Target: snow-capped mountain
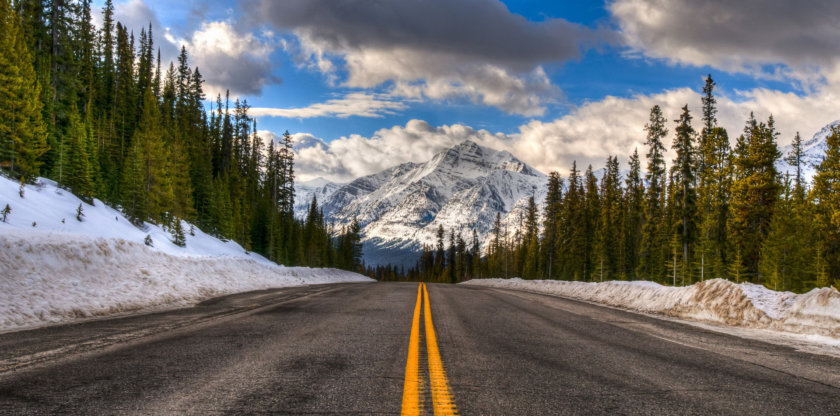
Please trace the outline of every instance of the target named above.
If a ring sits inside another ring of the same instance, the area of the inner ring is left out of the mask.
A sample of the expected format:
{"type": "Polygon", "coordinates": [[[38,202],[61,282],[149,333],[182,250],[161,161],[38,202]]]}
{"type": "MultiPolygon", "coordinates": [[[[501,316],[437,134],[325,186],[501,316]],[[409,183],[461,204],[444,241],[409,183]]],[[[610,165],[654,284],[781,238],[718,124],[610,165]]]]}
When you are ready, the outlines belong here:
{"type": "MultiPolygon", "coordinates": [[[[831,133],[832,127],[840,127],[840,120],[836,120],[823,128],[818,132],[812,136],[812,138],[802,143],[803,159],[802,175],[804,180],[810,182],[816,174],[816,167],[823,161],[827,147],[826,139],[831,133]]],[[[789,165],[783,160],[791,151],[791,144],[781,148],[782,158],[777,163],[778,171],[782,173],[789,172],[791,176],[795,175],[795,169],[789,165]]]]}
{"type": "Polygon", "coordinates": [[[300,218],[305,218],[314,195],[319,204],[326,200],[337,190],[343,186],[343,184],[331,182],[323,178],[319,177],[309,181],[295,183],[295,200],[294,209],[295,217],[300,218]]]}
{"type": "Polygon", "coordinates": [[[544,200],[547,177],[507,152],[480,146],[469,140],[436,154],[431,160],[421,163],[405,163],[353,181],[343,186],[328,183],[296,196],[301,205],[300,213],[304,212],[313,194],[317,195],[325,214],[339,229],[356,218],[362,225],[365,261],[369,264],[398,264],[413,265],[423,244],[435,244],[435,231],[441,224],[448,233],[453,229],[462,231],[465,239],[470,240],[474,228],[483,242],[491,231],[497,213],[501,214],[504,223],[511,229],[519,225],[524,214],[528,198],[534,196],[540,204],[544,200]]]}

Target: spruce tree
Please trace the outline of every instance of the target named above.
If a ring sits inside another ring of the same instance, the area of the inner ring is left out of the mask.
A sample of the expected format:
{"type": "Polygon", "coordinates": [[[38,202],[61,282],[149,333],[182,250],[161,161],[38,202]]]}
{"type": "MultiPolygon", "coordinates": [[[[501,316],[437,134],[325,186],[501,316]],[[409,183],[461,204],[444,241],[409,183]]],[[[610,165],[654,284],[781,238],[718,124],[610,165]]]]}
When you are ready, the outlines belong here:
{"type": "Polygon", "coordinates": [[[664,274],[664,248],[667,243],[662,229],[664,218],[663,208],[665,175],[664,147],[662,141],[667,135],[664,117],[659,106],[655,105],[651,110],[649,123],[645,127],[647,134],[646,143],[649,149],[647,155],[647,171],[646,178],[648,185],[645,197],[645,221],[642,232],[638,275],[645,279],[660,280],[664,274]]]}
{"type": "Polygon", "coordinates": [[[599,216],[601,209],[601,203],[597,179],[590,164],[585,173],[585,181],[584,185],[585,191],[584,197],[583,220],[584,245],[583,271],[582,278],[588,280],[593,278],[597,261],[596,242],[598,235],[600,221],[599,216]]]}
{"type": "Polygon", "coordinates": [[[89,147],[88,131],[80,119],[74,103],[71,110],[66,140],[69,144],[67,170],[65,184],[78,196],[87,201],[92,201],[94,189],[92,174],[91,160],[88,153],[89,147]]]}
{"type": "Polygon", "coordinates": [[[691,125],[691,116],[686,104],[677,122],[676,133],[672,148],[676,151],[676,158],[673,165],[676,176],[676,190],[677,194],[672,200],[677,204],[674,208],[676,213],[677,226],[676,230],[682,249],[683,270],[687,276],[690,269],[691,255],[697,232],[696,216],[697,212],[697,199],[695,185],[695,152],[694,140],[695,132],[691,125]]]}
{"type": "Polygon", "coordinates": [[[840,278],[840,129],[832,126],[832,130],[826,139],[827,144],[825,157],[818,167],[813,186],[812,195],[815,205],[814,222],[819,233],[820,249],[820,256],[819,261],[822,267],[818,272],[822,277],[821,285],[828,285],[840,278]]]}
{"type": "Polygon", "coordinates": [[[545,213],[541,251],[541,268],[544,272],[544,277],[551,279],[557,271],[553,264],[557,261],[558,237],[560,226],[562,203],[562,180],[559,173],[555,171],[549,174],[548,186],[545,203],[545,213]]]}
{"type": "Polygon", "coordinates": [[[81,219],[85,217],[85,216],[83,208],[83,205],[80,203],[76,211],[76,217],[77,221],[82,222],[83,220],[81,219]]]}
{"type": "Polygon", "coordinates": [[[177,246],[182,247],[186,247],[186,239],[181,219],[176,217],[174,220],[174,224],[172,228],[173,238],[173,243],[177,246]]]}
{"type": "Polygon", "coordinates": [[[804,188],[802,184],[802,174],[801,170],[803,161],[802,159],[803,155],[802,140],[799,132],[796,132],[795,136],[791,144],[791,150],[789,154],[785,156],[785,161],[787,164],[795,169],[794,182],[794,196],[800,199],[804,197],[804,188]]]}
{"type": "Polygon", "coordinates": [[[32,180],[39,175],[43,161],[42,157],[47,151],[47,130],[42,118],[41,86],[38,81],[33,64],[32,54],[27,46],[18,15],[13,11],[9,0],[0,0],[0,164],[9,170],[11,174],[20,177],[22,183],[32,180]]]}
{"type": "Polygon", "coordinates": [[[629,162],[629,172],[625,182],[625,209],[623,229],[624,251],[625,264],[624,273],[629,280],[636,280],[636,274],[638,269],[643,228],[645,223],[644,200],[645,189],[641,174],[641,166],[638,151],[634,150],[629,162]]]}
{"type": "Polygon", "coordinates": [[[741,260],[750,280],[760,281],[758,266],[761,244],[769,231],[769,225],[773,215],[775,204],[779,194],[779,188],[775,164],[780,156],[776,142],[776,133],[772,115],[766,123],[759,123],[751,116],[747,123],[744,133],[737,141],[734,159],[735,179],[732,185],[729,224],[734,244],[741,256],[741,260]]]}

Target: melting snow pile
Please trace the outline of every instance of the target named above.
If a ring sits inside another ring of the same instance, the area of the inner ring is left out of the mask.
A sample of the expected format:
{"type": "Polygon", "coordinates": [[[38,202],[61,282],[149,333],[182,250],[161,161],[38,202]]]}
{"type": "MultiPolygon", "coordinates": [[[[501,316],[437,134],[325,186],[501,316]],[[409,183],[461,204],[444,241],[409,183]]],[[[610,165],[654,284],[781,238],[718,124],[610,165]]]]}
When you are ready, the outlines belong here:
{"type": "Polygon", "coordinates": [[[515,279],[482,279],[469,281],[463,284],[525,290],[562,296],[645,312],[737,326],[771,329],[802,334],[813,334],[840,338],[840,292],[833,288],[814,289],[802,295],[787,292],[777,292],[755,284],[745,283],[737,284],[721,279],[713,279],[686,287],[670,287],[644,281],[625,282],[615,281],[596,283],[515,279]]]}
{"type": "Polygon", "coordinates": [[[371,280],[359,274],[338,270],[280,266],[254,253],[248,253],[233,241],[221,241],[196,229],[192,236],[186,223],[186,247],[179,247],[171,242],[172,234],[153,224],[145,224],[144,229],[135,227],[117,211],[96,200],[92,205],[82,204],[85,216],[77,222],[76,210],[81,201],[70,193],[59,189],[50,181],[42,179],[39,187],[27,186],[23,200],[18,196],[18,184],[0,176],[0,212],[8,203],[11,209],[6,223],[0,222],[0,332],[96,316],[103,316],[153,308],[187,306],[211,297],[247,291],[300,285],[371,280]],[[150,248],[142,243],[148,234],[154,242],[150,248]]]}

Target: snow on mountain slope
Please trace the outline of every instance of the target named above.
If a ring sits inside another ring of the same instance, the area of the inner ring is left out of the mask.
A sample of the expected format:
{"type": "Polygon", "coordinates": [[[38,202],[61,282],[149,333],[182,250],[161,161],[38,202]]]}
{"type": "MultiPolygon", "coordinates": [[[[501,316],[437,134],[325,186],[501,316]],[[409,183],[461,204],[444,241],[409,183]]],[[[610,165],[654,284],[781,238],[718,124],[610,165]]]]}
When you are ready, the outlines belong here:
{"type": "Polygon", "coordinates": [[[257,254],[247,252],[235,242],[219,240],[196,229],[190,235],[190,225],[185,221],[186,247],[179,247],[171,242],[172,234],[157,225],[146,223],[142,229],[134,226],[119,212],[97,200],[91,205],[85,204],[69,192],[56,187],[54,182],[40,178],[38,186],[26,185],[23,199],[18,194],[18,184],[0,176],[0,211],[8,204],[11,210],[5,222],[0,222],[0,331],[6,331],[140,310],[186,306],[208,298],[244,291],[310,284],[371,280],[358,274],[338,270],[280,266],[257,254]],[[80,203],[85,214],[81,222],[76,220],[76,211],[80,203]],[[153,247],[146,246],[143,241],[147,235],[153,240],[153,247]]]}
{"type": "Polygon", "coordinates": [[[314,195],[320,205],[329,198],[332,194],[343,186],[342,184],[330,182],[320,177],[307,182],[295,183],[295,198],[294,213],[296,218],[305,218],[314,195]]]}
{"type": "Polygon", "coordinates": [[[361,223],[365,248],[365,261],[370,264],[390,263],[412,265],[422,244],[434,244],[436,228],[441,225],[447,230],[463,230],[467,239],[474,228],[482,240],[491,232],[496,213],[500,213],[506,224],[512,227],[519,222],[528,198],[533,195],[540,204],[544,199],[547,177],[519,160],[509,153],[482,147],[469,140],[435,155],[425,163],[405,163],[372,175],[360,178],[336,190],[323,203],[324,213],[339,226],[349,223],[355,218],[361,223]]]}
{"type": "MultiPolygon", "coordinates": [[[[803,157],[803,162],[802,173],[804,181],[811,182],[816,173],[816,169],[823,160],[827,149],[827,144],[826,139],[831,133],[832,127],[840,127],[840,120],[836,120],[823,128],[818,132],[812,136],[812,138],[802,143],[803,157]]],[[[777,163],[777,168],[780,173],[789,173],[792,178],[795,174],[795,169],[789,165],[783,160],[791,151],[791,144],[781,148],[782,158],[777,163]]]]}

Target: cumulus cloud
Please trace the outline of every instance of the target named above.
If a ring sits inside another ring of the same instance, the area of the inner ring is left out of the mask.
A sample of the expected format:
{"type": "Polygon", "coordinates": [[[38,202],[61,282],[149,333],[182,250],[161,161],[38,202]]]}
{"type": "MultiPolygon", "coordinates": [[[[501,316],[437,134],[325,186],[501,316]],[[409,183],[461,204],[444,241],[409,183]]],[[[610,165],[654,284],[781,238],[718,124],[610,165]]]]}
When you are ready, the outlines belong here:
{"type": "Polygon", "coordinates": [[[435,127],[423,120],[410,120],[407,125],[378,130],[369,138],[358,135],[351,135],[326,143],[322,142],[315,145],[297,150],[296,171],[299,179],[304,181],[319,177],[323,177],[338,182],[344,182],[406,162],[422,162],[432,157],[435,153],[468,139],[475,141],[483,145],[499,148],[501,142],[508,139],[503,135],[491,133],[485,130],[478,130],[459,124],[448,126],[435,127]]]}
{"type": "Polygon", "coordinates": [[[389,99],[380,94],[360,93],[350,93],[343,97],[329,100],[323,103],[317,103],[303,108],[273,108],[255,107],[249,110],[252,116],[262,116],[292,118],[330,117],[345,118],[353,116],[380,118],[386,115],[392,115],[407,108],[407,104],[389,99]]]}
{"type": "Polygon", "coordinates": [[[812,81],[819,67],[833,66],[840,55],[840,2],[829,0],[812,0],[801,2],[782,0],[748,0],[740,1],[718,0],[615,0],[607,6],[620,27],[620,31],[628,45],[650,57],[665,59],[672,62],[697,66],[709,65],[729,71],[747,72],[767,76],[793,76],[807,82],[812,81]]]}
{"type": "Polygon", "coordinates": [[[204,76],[207,84],[207,91],[211,94],[229,89],[236,95],[260,95],[264,85],[279,82],[279,78],[273,75],[270,57],[275,48],[274,42],[270,33],[259,36],[252,33],[238,31],[230,21],[205,22],[187,38],[175,40],[178,44],[185,45],[194,65],[198,67],[204,76]]]}
{"type": "MultiPolygon", "coordinates": [[[[189,57],[190,65],[198,67],[206,82],[205,90],[210,96],[228,89],[235,95],[260,95],[264,86],[281,81],[273,73],[270,55],[276,48],[278,43],[271,32],[256,34],[241,30],[231,21],[204,21],[200,5],[193,9],[190,19],[203,19],[182,34],[175,33],[171,28],[163,27],[155,11],[143,0],[129,0],[115,3],[115,20],[122,23],[138,37],[141,29],[147,30],[151,24],[155,49],[160,48],[162,63],[166,66],[177,59],[181,46],[186,46],[189,57]]],[[[97,12],[92,15],[97,28],[102,26],[102,14],[97,12]]]]}
{"type": "MultiPolygon", "coordinates": [[[[695,117],[695,127],[699,128],[700,93],[689,88],[680,88],[649,95],[640,94],[626,98],[612,97],[582,105],[563,117],[550,121],[533,120],[520,126],[517,132],[512,134],[494,133],[459,124],[435,127],[422,120],[412,120],[405,125],[378,130],[370,138],[354,134],[328,143],[321,140],[297,151],[297,171],[299,179],[307,180],[321,176],[337,182],[345,182],[405,162],[422,162],[432,157],[435,153],[468,139],[491,148],[508,151],[542,172],[557,170],[566,175],[574,160],[582,171],[589,164],[600,169],[609,155],[618,155],[622,164],[626,165],[628,156],[637,148],[643,160],[646,152],[644,126],[648,121],[650,108],[657,104],[663,109],[669,133],[665,140],[666,148],[670,149],[675,124],[682,106],[687,104],[695,117]]],[[[751,111],[761,121],[773,114],[780,134],[780,145],[787,145],[798,130],[807,138],[839,117],[840,107],[830,93],[805,96],[757,88],[731,96],[718,95],[718,123],[729,131],[732,144],[741,131],[751,111]]],[[[675,155],[669,150],[666,157],[669,162],[675,155]]],[[[316,139],[307,134],[309,140],[316,139]]]]}
{"type": "Polygon", "coordinates": [[[286,46],[304,63],[327,75],[329,80],[337,80],[339,68],[347,71],[342,83],[347,87],[370,88],[388,84],[393,95],[442,99],[464,97],[481,104],[498,107],[508,112],[526,115],[542,115],[546,104],[557,98],[558,90],[550,84],[541,67],[542,63],[562,61],[577,58],[582,47],[593,44],[603,37],[597,32],[561,19],[532,22],[509,12],[503,4],[495,0],[454,0],[446,2],[431,2],[419,0],[376,2],[357,0],[338,2],[327,0],[294,0],[279,2],[267,0],[244,0],[244,9],[254,19],[295,35],[298,44],[286,46]]]}

